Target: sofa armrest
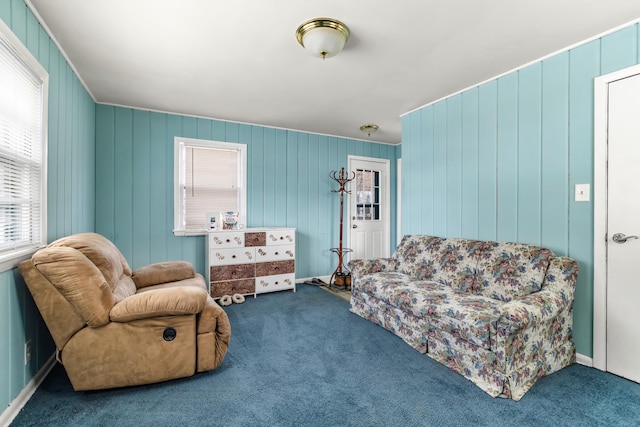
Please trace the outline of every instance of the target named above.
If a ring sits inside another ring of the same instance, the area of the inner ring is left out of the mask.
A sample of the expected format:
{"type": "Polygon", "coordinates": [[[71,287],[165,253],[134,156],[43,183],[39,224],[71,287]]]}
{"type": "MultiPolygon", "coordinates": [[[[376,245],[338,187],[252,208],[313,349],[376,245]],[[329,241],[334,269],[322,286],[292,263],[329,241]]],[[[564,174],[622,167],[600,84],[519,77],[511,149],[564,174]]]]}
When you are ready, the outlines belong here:
{"type": "Polygon", "coordinates": [[[495,331],[498,336],[505,336],[526,328],[532,325],[546,322],[555,318],[566,308],[569,306],[570,302],[565,300],[560,293],[549,291],[540,291],[517,300],[506,303],[501,307],[501,313],[495,324],[495,331]]]}
{"type": "Polygon", "coordinates": [[[542,286],[542,290],[504,304],[501,309],[501,313],[495,324],[495,331],[497,335],[506,335],[526,328],[531,325],[549,321],[558,317],[563,310],[573,305],[575,287],[578,271],[578,265],[576,261],[570,258],[562,257],[554,257],[550,263],[542,286]]]}
{"type": "Polygon", "coordinates": [[[148,265],[135,270],[132,274],[132,278],[137,288],[139,288],[192,278],[196,275],[193,265],[186,261],[168,261],[148,265]]]}
{"type": "Polygon", "coordinates": [[[377,259],[358,259],[349,261],[347,266],[353,277],[354,276],[358,276],[385,271],[396,271],[396,262],[395,258],[379,258],[377,259]]]}
{"type": "Polygon", "coordinates": [[[196,287],[181,287],[177,288],[169,288],[146,291],[131,296],[114,305],[109,314],[111,321],[118,322],[128,322],[134,320],[165,316],[197,314],[203,311],[207,301],[208,295],[206,290],[196,287]]]}

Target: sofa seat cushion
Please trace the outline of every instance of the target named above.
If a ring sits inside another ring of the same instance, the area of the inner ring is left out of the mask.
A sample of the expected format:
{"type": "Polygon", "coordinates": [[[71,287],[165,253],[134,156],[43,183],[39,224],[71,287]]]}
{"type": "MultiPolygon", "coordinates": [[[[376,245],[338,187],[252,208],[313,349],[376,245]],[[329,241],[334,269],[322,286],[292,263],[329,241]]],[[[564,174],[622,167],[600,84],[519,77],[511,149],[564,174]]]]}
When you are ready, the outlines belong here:
{"type": "Polygon", "coordinates": [[[483,296],[455,290],[446,285],[431,281],[418,281],[406,274],[395,272],[382,272],[363,276],[353,284],[355,291],[374,296],[385,303],[409,313],[419,318],[423,318],[431,325],[485,349],[490,349],[490,323],[499,317],[499,308],[504,302],[483,296]]]}
{"type": "Polygon", "coordinates": [[[549,249],[525,244],[513,243],[491,242],[491,247],[484,252],[478,263],[477,284],[479,293],[488,297],[507,302],[540,290],[551,259],[554,255],[549,249]]]}
{"type": "Polygon", "coordinates": [[[422,316],[426,315],[418,304],[425,305],[421,298],[427,291],[434,300],[441,298],[446,298],[446,294],[437,292],[446,287],[436,282],[419,281],[406,274],[398,272],[382,272],[362,276],[361,279],[352,284],[354,291],[358,291],[370,295],[374,296],[378,299],[394,307],[402,309],[412,313],[417,316],[422,316]]]}
{"type": "Polygon", "coordinates": [[[494,299],[465,292],[458,292],[443,288],[446,297],[434,303],[430,295],[426,294],[425,298],[430,304],[427,310],[429,314],[428,322],[434,327],[487,350],[491,350],[491,323],[496,321],[500,315],[500,307],[505,303],[494,299]]]}

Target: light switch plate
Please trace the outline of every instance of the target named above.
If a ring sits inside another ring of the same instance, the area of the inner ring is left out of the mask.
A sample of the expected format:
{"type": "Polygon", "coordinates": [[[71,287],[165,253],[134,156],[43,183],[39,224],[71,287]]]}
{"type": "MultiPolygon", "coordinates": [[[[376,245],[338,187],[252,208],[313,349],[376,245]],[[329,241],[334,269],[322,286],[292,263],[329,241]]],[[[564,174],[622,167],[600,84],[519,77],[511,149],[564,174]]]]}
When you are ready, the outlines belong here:
{"type": "Polygon", "coordinates": [[[575,184],[575,201],[589,201],[590,199],[590,184],[575,184]]]}

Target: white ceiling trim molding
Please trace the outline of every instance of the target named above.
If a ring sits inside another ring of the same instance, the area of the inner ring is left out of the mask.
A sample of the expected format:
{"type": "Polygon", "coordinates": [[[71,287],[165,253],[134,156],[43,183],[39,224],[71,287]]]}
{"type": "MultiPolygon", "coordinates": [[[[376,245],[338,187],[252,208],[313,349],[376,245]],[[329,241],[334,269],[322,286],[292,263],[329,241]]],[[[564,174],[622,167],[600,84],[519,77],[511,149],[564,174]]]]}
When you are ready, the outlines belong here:
{"type": "Polygon", "coordinates": [[[359,138],[350,137],[323,133],[313,132],[297,129],[273,126],[256,123],[238,121],[221,118],[210,117],[177,112],[153,109],[136,107],[118,104],[99,102],[95,101],[97,105],[113,106],[113,107],[133,109],[134,110],[145,111],[164,114],[168,114],[185,117],[190,117],[200,119],[212,120],[243,125],[254,126],[258,126],[264,128],[302,133],[312,135],[316,135],[349,140],[366,142],[383,145],[387,145],[395,147],[400,145],[400,142],[396,143],[392,143],[359,138]]]}
{"type": "Polygon", "coordinates": [[[435,104],[482,85],[525,68],[529,66],[570,50],[606,36],[613,33],[636,24],[640,22],[640,18],[636,18],[636,19],[581,41],[532,61],[526,63],[522,65],[473,85],[469,86],[466,88],[447,95],[404,113],[399,116],[403,117],[419,110],[435,104]]]}
{"type": "Polygon", "coordinates": [[[45,31],[54,43],[72,70],[94,102],[97,102],[96,98],[89,88],[76,68],[66,53],[41,16],[33,5],[31,0],[24,0],[28,8],[45,31]]]}

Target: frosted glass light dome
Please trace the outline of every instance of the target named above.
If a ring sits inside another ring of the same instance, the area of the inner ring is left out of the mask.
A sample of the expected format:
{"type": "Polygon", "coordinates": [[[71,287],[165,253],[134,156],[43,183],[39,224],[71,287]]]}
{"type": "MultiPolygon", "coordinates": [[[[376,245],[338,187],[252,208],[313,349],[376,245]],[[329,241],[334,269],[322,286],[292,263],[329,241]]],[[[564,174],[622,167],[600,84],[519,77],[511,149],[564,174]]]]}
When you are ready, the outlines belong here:
{"type": "Polygon", "coordinates": [[[298,42],[309,52],[314,56],[324,59],[332,57],[342,51],[349,37],[350,33],[347,27],[342,22],[328,18],[317,18],[308,21],[299,26],[296,32],[298,42]]]}

